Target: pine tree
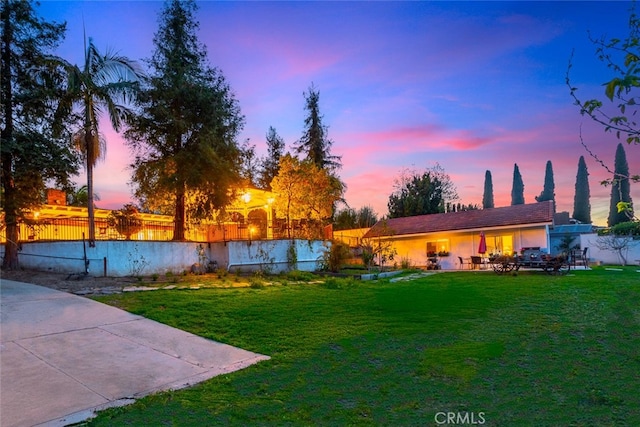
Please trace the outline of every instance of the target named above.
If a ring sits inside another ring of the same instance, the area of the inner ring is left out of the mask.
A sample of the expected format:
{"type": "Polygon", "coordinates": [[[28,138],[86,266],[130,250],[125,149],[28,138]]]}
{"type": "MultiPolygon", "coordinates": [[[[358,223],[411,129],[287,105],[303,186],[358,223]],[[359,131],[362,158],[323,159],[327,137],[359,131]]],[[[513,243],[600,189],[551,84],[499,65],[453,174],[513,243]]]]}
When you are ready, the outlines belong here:
{"type": "Polygon", "coordinates": [[[356,224],[358,228],[362,228],[371,227],[378,222],[378,218],[375,212],[371,206],[364,206],[358,210],[356,214],[357,216],[356,224]]]}
{"type": "Polygon", "coordinates": [[[514,164],[513,181],[511,195],[511,205],[517,205],[525,203],[524,194],[524,187],[523,180],[521,175],[517,164],[514,164]]]}
{"type": "Polygon", "coordinates": [[[583,223],[591,223],[591,219],[590,192],[587,167],[584,156],[581,156],[579,160],[575,186],[574,207],[572,217],[577,220],[583,223]]]}
{"type": "Polygon", "coordinates": [[[341,167],[341,157],[330,154],[330,149],[333,142],[327,137],[328,129],[322,122],[323,117],[320,113],[319,106],[319,91],[312,85],[309,89],[308,93],[304,94],[306,103],[305,108],[309,113],[305,121],[306,128],[302,137],[298,142],[295,148],[297,154],[305,154],[307,159],[313,162],[317,167],[332,171],[341,167]]]}
{"type": "Polygon", "coordinates": [[[253,186],[257,186],[260,176],[259,177],[260,159],[256,156],[255,145],[250,144],[249,140],[247,138],[240,146],[240,155],[241,159],[240,170],[240,178],[246,185],[253,186]]]}
{"type": "Polygon", "coordinates": [[[535,198],[537,202],[541,202],[550,200],[555,201],[555,194],[554,192],[555,188],[553,172],[552,164],[549,159],[546,164],[543,190],[540,195],[535,198]]]}
{"type": "Polygon", "coordinates": [[[483,209],[489,209],[494,208],[494,203],[493,188],[491,172],[488,169],[485,174],[484,190],[483,201],[483,209]]]}
{"type": "Polygon", "coordinates": [[[333,221],[333,230],[345,230],[350,229],[357,228],[356,224],[357,220],[357,214],[355,210],[351,208],[346,208],[335,213],[333,221]]]}
{"type": "Polygon", "coordinates": [[[275,176],[277,176],[279,169],[280,158],[283,156],[285,147],[285,142],[277,133],[275,128],[271,126],[266,136],[266,140],[268,149],[268,155],[261,161],[262,165],[259,182],[260,187],[264,189],[271,190],[271,182],[275,176]]]}
{"type": "Polygon", "coordinates": [[[616,150],[614,168],[613,184],[612,186],[608,224],[610,227],[622,222],[630,221],[632,216],[632,212],[618,212],[618,203],[623,202],[632,203],[630,192],[629,169],[623,144],[619,143],[616,150]]]}
{"type": "Polygon", "coordinates": [[[171,0],[166,3],[160,19],[160,27],[154,38],[155,49],[149,62],[153,73],[140,94],[138,114],[130,118],[130,125],[125,135],[129,144],[137,151],[133,167],[136,198],[148,204],[160,204],[170,200],[174,214],[174,229],[173,240],[184,240],[187,221],[208,218],[232,202],[234,186],[238,183],[243,153],[237,142],[238,135],[244,124],[238,103],[220,70],[209,65],[205,46],[197,38],[199,24],[195,18],[197,6],[194,1],[171,0]]]}

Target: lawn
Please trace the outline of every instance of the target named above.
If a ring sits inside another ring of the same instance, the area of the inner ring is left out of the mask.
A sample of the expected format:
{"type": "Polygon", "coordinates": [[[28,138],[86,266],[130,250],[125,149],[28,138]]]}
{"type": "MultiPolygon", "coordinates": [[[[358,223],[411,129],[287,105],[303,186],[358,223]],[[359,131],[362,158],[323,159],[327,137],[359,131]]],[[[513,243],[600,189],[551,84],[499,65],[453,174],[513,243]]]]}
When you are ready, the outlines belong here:
{"type": "Polygon", "coordinates": [[[266,287],[137,292],[96,298],[101,301],[202,336],[271,356],[270,360],[240,371],[211,379],[192,388],[149,396],[130,406],[105,411],[89,425],[171,425],[184,426],[217,425],[353,425],[416,426],[441,425],[448,413],[454,413],[458,421],[491,426],[640,426],[640,272],[630,267],[618,272],[601,268],[556,277],[537,272],[498,276],[491,272],[441,273],[411,281],[358,281],[325,277],[326,284],[281,281],[266,287]]]}

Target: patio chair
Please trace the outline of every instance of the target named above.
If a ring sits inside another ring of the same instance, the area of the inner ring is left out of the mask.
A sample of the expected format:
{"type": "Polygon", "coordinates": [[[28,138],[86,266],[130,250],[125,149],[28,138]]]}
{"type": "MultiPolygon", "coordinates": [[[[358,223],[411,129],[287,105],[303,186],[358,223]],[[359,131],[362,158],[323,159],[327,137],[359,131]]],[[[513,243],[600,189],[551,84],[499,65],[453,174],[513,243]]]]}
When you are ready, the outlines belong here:
{"type": "Polygon", "coordinates": [[[464,266],[467,265],[469,270],[470,268],[471,270],[471,262],[468,260],[463,259],[462,257],[458,256],[459,262],[459,269],[464,269],[464,266]]]}
{"type": "Polygon", "coordinates": [[[472,269],[480,269],[484,267],[482,260],[482,257],[478,256],[471,256],[471,263],[472,269]]]}
{"type": "Polygon", "coordinates": [[[426,269],[429,270],[437,270],[441,269],[441,267],[437,256],[433,257],[429,257],[428,256],[426,269]]]}
{"type": "Polygon", "coordinates": [[[572,254],[572,261],[573,267],[575,267],[579,265],[583,266],[586,268],[590,267],[589,266],[587,253],[588,251],[588,247],[586,247],[581,250],[574,250],[572,254]]]}

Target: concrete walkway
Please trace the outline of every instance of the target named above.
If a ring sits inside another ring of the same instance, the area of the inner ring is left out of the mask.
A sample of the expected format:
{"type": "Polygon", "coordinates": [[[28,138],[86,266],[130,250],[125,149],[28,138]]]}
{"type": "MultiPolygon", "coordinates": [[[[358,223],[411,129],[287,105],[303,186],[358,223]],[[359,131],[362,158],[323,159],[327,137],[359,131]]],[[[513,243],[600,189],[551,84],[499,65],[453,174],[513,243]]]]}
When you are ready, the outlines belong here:
{"type": "Polygon", "coordinates": [[[0,279],[0,427],[45,425],[60,426],[79,422],[91,417],[96,410],[132,403],[135,399],[155,392],[186,387],[221,374],[241,369],[268,357],[216,342],[194,335],[86,298],[34,285],[0,279]]]}

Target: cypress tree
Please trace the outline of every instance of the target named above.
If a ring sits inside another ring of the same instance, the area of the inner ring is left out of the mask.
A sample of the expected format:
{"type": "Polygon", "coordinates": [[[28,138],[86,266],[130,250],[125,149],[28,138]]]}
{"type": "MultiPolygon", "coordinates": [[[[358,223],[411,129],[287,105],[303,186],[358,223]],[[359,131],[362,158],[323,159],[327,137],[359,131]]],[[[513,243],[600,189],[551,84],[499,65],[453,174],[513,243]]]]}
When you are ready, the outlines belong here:
{"type": "Polygon", "coordinates": [[[611,195],[610,210],[608,220],[608,225],[613,226],[622,222],[630,221],[631,219],[626,212],[618,212],[617,203],[624,202],[633,203],[630,194],[629,169],[625,152],[622,143],[619,143],[616,150],[614,168],[614,174],[611,195]]]}
{"type": "Polygon", "coordinates": [[[484,190],[483,201],[483,209],[487,209],[494,208],[494,201],[493,190],[492,177],[491,173],[488,169],[485,174],[484,190]]]}
{"type": "Polygon", "coordinates": [[[574,207],[572,217],[577,220],[583,223],[592,223],[590,212],[591,208],[590,203],[590,191],[588,179],[588,173],[586,163],[583,156],[581,156],[578,163],[578,167],[575,186],[574,207]]]}
{"type": "Polygon", "coordinates": [[[513,181],[511,195],[511,205],[517,205],[525,203],[524,194],[524,186],[522,178],[517,164],[514,164],[513,181]]]}
{"type": "Polygon", "coordinates": [[[551,200],[555,201],[555,194],[554,192],[555,188],[552,164],[550,160],[546,163],[544,183],[543,190],[540,195],[535,198],[537,202],[541,202],[551,200]]]}

